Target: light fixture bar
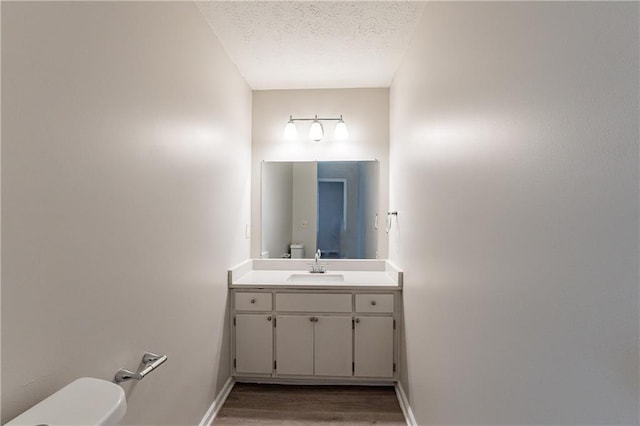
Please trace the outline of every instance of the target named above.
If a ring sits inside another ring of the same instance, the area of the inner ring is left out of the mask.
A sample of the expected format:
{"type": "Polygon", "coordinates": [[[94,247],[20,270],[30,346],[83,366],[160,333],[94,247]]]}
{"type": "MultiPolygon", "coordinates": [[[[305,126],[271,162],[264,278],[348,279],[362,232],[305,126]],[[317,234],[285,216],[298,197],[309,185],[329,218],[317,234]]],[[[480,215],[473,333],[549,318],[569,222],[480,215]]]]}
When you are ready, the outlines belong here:
{"type": "Polygon", "coordinates": [[[348,139],[348,132],[342,116],[338,117],[328,117],[320,118],[316,115],[312,118],[303,117],[295,118],[291,114],[283,134],[285,139],[292,141],[297,139],[297,132],[294,121],[311,121],[312,123],[309,132],[309,137],[316,142],[318,142],[322,140],[324,136],[324,129],[321,122],[324,121],[338,121],[334,133],[335,140],[344,140],[348,139]]]}
{"type": "Polygon", "coordinates": [[[342,115],[338,118],[325,118],[317,117],[317,116],[313,118],[293,118],[291,115],[289,121],[317,121],[315,120],[322,121],[339,121],[343,120],[342,115]]]}

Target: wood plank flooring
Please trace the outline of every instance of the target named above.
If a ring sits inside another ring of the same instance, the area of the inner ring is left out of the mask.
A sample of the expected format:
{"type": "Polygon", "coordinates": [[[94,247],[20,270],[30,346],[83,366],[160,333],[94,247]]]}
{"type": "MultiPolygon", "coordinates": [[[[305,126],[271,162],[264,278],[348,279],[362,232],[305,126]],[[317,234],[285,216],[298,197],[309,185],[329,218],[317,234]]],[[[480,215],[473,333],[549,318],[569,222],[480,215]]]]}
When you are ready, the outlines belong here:
{"type": "Polygon", "coordinates": [[[351,386],[311,386],[254,384],[236,383],[214,422],[215,426],[238,425],[283,425],[287,426],[300,425],[336,425],[351,425],[355,426],[370,425],[406,426],[405,421],[393,387],[351,386]]]}

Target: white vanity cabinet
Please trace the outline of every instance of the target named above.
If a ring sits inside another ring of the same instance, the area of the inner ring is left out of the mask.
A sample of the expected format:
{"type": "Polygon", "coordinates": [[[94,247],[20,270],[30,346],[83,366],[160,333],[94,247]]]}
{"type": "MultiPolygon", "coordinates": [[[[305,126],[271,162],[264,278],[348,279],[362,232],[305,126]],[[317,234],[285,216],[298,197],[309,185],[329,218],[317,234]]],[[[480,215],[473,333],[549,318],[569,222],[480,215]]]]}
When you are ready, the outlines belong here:
{"type": "Polygon", "coordinates": [[[265,314],[242,314],[238,313],[235,317],[234,321],[236,354],[234,362],[234,366],[236,371],[241,374],[271,374],[272,370],[273,340],[272,336],[273,322],[273,316],[265,314]]]}
{"type": "Polygon", "coordinates": [[[275,291],[274,295],[277,320],[275,327],[276,343],[276,372],[278,376],[325,376],[348,377],[352,376],[352,323],[352,293],[275,291]]]}
{"type": "Polygon", "coordinates": [[[393,294],[363,293],[355,293],[354,346],[354,375],[360,377],[393,377],[395,367],[393,345],[396,323],[393,315],[395,310],[393,294]],[[384,314],[379,316],[371,314],[384,314]]]}
{"type": "Polygon", "coordinates": [[[402,303],[402,271],[386,260],[326,260],[327,273],[314,274],[307,272],[309,260],[304,259],[250,259],[230,270],[228,276],[230,295],[232,375],[238,380],[279,383],[361,383],[374,384],[394,382],[398,379],[399,340],[402,303]]]}
{"type": "Polygon", "coordinates": [[[393,381],[397,379],[398,311],[400,290],[382,290],[375,292],[355,289],[338,291],[327,289],[323,291],[280,288],[272,289],[231,289],[233,325],[232,342],[233,374],[237,377],[292,381],[330,380],[335,381],[393,381]]]}
{"type": "Polygon", "coordinates": [[[394,339],[394,319],[390,316],[385,316],[379,317],[358,315],[355,319],[354,336],[354,375],[357,377],[367,377],[386,378],[394,376],[395,369],[393,343],[394,339]]]}
{"type": "Polygon", "coordinates": [[[234,362],[234,370],[241,374],[249,374],[270,375],[273,370],[273,326],[274,320],[272,312],[272,294],[268,292],[234,292],[233,304],[235,311],[233,319],[235,353],[234,362]]]}
{"type": "Polygon", "coordinates": [[[350,377],[352,373],[352,316],[294,315],[284,315],[277,316],[276,331],[276,371],[279,376],[331,376],[350,377]]]}

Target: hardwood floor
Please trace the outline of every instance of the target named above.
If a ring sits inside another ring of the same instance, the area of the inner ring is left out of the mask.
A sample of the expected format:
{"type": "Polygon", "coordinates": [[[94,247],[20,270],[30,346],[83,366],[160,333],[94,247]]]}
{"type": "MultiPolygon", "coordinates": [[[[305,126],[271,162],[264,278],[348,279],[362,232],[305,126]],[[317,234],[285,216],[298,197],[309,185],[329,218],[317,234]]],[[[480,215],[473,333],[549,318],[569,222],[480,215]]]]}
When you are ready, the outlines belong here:
{"type": "Polygon", "coordinates": [[[265,385],[236,383],[213,424],[218,426],[233,425],[306,425],[379,425],[402,426],[406,424],[393,387],[349,386],[309,386],[287,385],[265,385]]]}

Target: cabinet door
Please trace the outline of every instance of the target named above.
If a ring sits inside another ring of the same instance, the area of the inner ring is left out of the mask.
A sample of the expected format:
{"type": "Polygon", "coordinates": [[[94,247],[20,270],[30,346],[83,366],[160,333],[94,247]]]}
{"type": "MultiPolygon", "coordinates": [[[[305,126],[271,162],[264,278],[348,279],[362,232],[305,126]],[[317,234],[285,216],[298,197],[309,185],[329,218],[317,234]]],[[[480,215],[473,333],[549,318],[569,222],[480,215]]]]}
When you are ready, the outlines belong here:
{"type": "Polygon", "coordinates": [[[263,314],[236,314],[235,336],[236,358],[236,372],[240,374],[245,373],[271,374],[273,370],[273,324],[271,315],[263,314]]]}
{"type": "Polygon", "coordinates": [[[393,372],[394,338],[393,321],[393,317],[379,317],[357,316],[355,326],[355,376],[360,377],[393,377],[393,372]]]}
{"type": "Polygon", "coordinates": [[[277,367],[276,372],[280,375],[313,375],[313,335],[314,317],[309,315],[280,315],[277,317],[276,332],[276,355],[277,367]]]}
{"type": "Polygon", "coordinates": [[[346,317],[320,316],[315,323],[314,337],[315,347],[315,375],[330,376],[352,376],[352,364],[353,360],[352,353],[352,317],[346,317]]]}

